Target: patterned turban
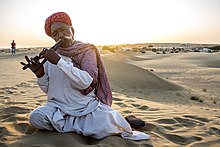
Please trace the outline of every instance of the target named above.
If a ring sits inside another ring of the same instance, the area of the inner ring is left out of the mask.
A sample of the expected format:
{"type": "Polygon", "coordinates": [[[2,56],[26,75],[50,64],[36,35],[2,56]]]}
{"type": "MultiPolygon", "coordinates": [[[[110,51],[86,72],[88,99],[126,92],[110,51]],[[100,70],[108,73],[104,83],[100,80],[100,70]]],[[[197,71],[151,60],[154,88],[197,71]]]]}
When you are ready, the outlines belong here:
{"type": "Polygon", "coordinates": [[[55,22],[61,22],[66,24],[70,26],[72,26],[72,23],[70,17],[64,12],[59,12],[55,13],[48,17],[45,22],[45,31],[48,36],[51,36],[51,25],[55,22]]]}

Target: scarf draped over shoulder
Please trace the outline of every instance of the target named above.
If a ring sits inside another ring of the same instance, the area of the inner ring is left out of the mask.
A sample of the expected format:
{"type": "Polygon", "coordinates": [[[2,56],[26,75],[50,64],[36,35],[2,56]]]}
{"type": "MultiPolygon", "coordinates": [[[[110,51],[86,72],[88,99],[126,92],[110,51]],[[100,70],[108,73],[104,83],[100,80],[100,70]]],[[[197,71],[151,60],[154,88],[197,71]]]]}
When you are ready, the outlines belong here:
{"type": "Polygon", "coordinates": [[[85,43],[83,43],[79,41],[75,41],[73,45],[71,47],[65,48],[59,48],[57,51],[59,54],[70,57],[77,68],[78,68],[84,71],[88,72],[93,79],[93,81],[89,87],[87,89],[81,90],[82,95],[86,95],[95,89],[95,94],[96,96],[99,100],[107,105],[111,106],[112,102],[112,94],[110,86],[105,69],[98,50],[93,44],[85,43]]]}

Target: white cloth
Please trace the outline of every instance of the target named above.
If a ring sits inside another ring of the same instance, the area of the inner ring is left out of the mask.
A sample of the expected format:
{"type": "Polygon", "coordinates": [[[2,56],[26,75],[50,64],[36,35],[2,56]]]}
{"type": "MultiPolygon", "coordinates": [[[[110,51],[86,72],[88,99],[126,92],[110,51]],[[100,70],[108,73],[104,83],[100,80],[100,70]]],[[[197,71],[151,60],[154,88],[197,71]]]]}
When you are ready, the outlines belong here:
{"type": "Polygon", "coordinates": [[[35,126],[41,129],[44,128],[50,130],[52,130],[50,125],[47,124],[50,123],[54,129],[55,129],[59,132],[74,132],[99,139],[103,138],[110,135],[119,134],[124,138],[135,140],[149,139],[149,135],[141,132],[136,131],[132,131],[131,127],[121,114],[117,111],[95,99],[94,91],[90,92],[87,96],[81,94],[80,90],[87,88],[91,83],[93,79],[88,73],[77,68],[73,66],[70,58],[59,55],[62,57],[56,66],[48,62],[44,66],[45,71],[45,75],[37,80],[40,87],[48,96],[48,101],[45,105],[38,108],[33,111],[30,115],[30,122],[35,126]]]}
{"type": "Polygon", "coordinates": [[[147,134],[142,132],[136,131],[132,131],[132,133],[129,133],[124,131],[124,133],[123,131],[121,135],[122,137],[123,138],[133,140],[141,140],[148,139],[151,137],[147,134]]]}

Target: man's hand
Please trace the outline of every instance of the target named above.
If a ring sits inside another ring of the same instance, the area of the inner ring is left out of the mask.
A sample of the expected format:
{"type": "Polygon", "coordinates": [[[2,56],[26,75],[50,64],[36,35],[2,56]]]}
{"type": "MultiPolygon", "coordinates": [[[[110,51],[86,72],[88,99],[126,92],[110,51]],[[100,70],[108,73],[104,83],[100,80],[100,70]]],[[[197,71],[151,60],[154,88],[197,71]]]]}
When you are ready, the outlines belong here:
{"type": "Polygon", "coordinates": [[[51,63],[53,64],[57,64],[61,57],[52,49],[48,50],[49,49],[44,48],[42,52],[40,53],[40,57],[42,57],[46,59],[51,63]]]}
{"type": "Polygon", "coordinates": [[[39,68],[40,69],[35,72],[34,71],[35,68],[40,64],[39,60],[40,59],[36,57],[34,58],[29,59],[26,55],[25,58],[27,62],[27,64],[23,62],[20,63],[25,67],[30,68],[31,71],[39,78],[43,76],[44,76],[44,70],[43,66],[39,68]]]}

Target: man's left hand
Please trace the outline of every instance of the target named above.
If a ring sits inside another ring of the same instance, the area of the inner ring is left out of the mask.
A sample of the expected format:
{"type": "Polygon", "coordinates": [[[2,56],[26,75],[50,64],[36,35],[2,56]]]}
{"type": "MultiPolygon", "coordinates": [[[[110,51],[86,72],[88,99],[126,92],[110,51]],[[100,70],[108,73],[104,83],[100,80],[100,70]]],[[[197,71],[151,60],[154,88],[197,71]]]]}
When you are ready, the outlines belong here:
{"type": "Polygon", "coordinates": [[[51,63],[56,65],[60,59],[61,58],[55,51],[51,49],[49,50],[45,48],[44,48],[42,52],[41,51],[40,56],[46,59],[51,63]]]}

